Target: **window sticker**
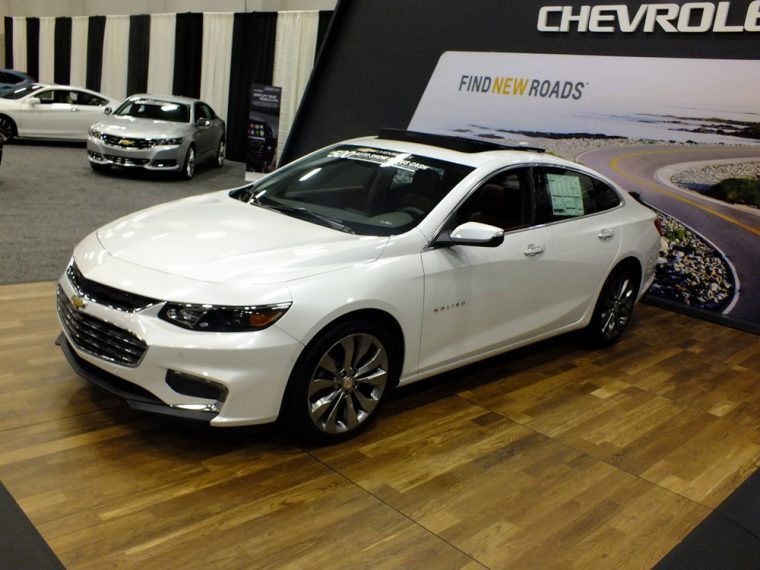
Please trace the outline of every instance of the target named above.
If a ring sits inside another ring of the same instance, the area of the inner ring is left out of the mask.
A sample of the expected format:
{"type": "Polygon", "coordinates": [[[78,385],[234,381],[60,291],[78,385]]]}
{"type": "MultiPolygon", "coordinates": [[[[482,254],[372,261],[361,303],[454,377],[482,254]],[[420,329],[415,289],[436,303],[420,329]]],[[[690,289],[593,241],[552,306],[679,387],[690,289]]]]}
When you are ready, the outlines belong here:
{"type": "Polygon", "coordinates": [[[549,192],[552,204],[552,213],[556,216],[580,216],[584,214],[582,189],[579,178],[574,175],[564,175],[547,173],[546,176],[549,192]]]}
{"type": "Polygon", "coordinates": [[[363,148],[343,148],[332,151],[328,154],[328,158],[340,158],[363,161],[377,164],[384,167],[391,166],[415,172],[418,170],[425,170],[430,167],[410,159],[411,154],[380,149],[361,147],[363,148]]]}

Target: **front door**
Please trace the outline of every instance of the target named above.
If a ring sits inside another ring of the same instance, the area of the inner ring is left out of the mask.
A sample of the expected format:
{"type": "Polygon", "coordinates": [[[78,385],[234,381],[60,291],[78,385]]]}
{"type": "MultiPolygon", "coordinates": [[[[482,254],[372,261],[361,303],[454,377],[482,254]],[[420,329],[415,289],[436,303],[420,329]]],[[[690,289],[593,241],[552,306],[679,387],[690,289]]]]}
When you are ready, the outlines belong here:
{"type": "Polygon", "coordinates": [[[477,187],[447,223],[448,230],[467,221],[474,221],[502,228],[505,232],[504,242],[497,247],[457,246],[425,250],[421,255],[425,277],[425,293],[420,364],[421,372],[532,337],[535,331],[546,319],[547,298],[555,295],[550,286],[537,286],[543,269],[541,257],[545,244],[545,229],[533,224],[531,171],[528,167],[501,172],[477,187]]]}

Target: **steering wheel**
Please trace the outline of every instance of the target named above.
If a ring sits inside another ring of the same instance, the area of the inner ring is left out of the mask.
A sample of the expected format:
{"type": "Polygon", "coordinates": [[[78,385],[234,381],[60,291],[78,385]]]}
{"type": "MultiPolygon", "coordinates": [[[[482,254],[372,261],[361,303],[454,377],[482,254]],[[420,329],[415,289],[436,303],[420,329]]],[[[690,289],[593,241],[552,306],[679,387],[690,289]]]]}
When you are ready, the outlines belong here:
{"type": "Polygon", "coordinates": [[[425,212],[420,208],[413,206],[405,206],[400,211],[408,214],[416,221],[418,221],[425,217],[425,212]]]}

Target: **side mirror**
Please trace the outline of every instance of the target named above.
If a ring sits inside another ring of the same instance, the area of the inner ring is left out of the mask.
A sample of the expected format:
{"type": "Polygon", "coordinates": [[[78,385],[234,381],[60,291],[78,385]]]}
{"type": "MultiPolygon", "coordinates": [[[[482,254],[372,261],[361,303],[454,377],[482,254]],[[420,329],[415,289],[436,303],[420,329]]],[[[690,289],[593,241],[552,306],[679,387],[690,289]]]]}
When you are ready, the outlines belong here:
{"type": "Polygon", "coordinates": [[[447,247],[456,245],[486,247],[496,247],[503,243],[504,237],[504,233],[503,229],[493,226],[476,222],[467,222],[457,227],[452,231],[443,233],[431,244],[435,247],[447,247]]]}
{"type": "Polygon", "coordinates": [[[25,102],[31,105],[37,105],[41,103],[41,100],[37,97],[28,97],[25,102]]]}
{"type": "Polygon", "coordinates": [[[196,121],[196,126],[203,128],[207,128],[211,125],[211,121],[208,118],[202,117],[196,121]]]}
{"type": "Polygon", "coordinates": [[[109,115],[112,113],[113,109],[109,106],[108,106],[106,107],[105,107],[104,111],[103,111],[105,115],[109,115]]]}

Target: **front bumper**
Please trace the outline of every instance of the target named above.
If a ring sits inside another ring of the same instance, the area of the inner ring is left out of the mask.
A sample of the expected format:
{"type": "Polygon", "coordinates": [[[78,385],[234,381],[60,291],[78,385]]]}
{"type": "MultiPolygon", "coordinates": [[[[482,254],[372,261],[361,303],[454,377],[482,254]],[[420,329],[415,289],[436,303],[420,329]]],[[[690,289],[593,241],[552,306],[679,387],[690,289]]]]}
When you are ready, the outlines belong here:
{"type": "Polygon", "coordinates": [[[206,409],[186,409],[169,406],[153,395],[137,386],[103,370],[91,364],[79,356],[62,331],[56,341],[73,370],[80,376],[95,385],[110,392],[126,401],[128,405],[134,409],[165,415],[209,423],[219,414],[211,406],[206,409]]]}
{"type": "Polygon", "coordinates": [[[187,151],[185,142],[181,145],[158,145],[147,148],[131,148],[112,145],[106,143],[101,139],[89,136],[87,142],[88,159],[94,164],[105,165],[113,165],[131,168],[143,168],[148,170],[169,171],[176,171],[183,168],[185,155],[187,151]]]}
{"type": "Polygon", "coordinates": [[[208,422],[213,426],[236,426],[268,423],[276,420],[290,372],[303,346],[275,325],[260,331],[241,333],[207,333],[186,330],[159,319],[160,303],[132,312],[117,309],[81,296],[65,273],[58,282],[58,314],[63,330],[59,343],[72,368],[85,379],[123,398],[133,407],[142,410],[208,422]],[[127,349],[119,344],[122,337],[138,338],[147,347],[137,360],[127,361],[117,358],[127,349]],[[71,311],[75,311],[80,324],[71,324],[71,311]],[[71,301],[72,297],[79,299],[77,309],[71,301]]]}

